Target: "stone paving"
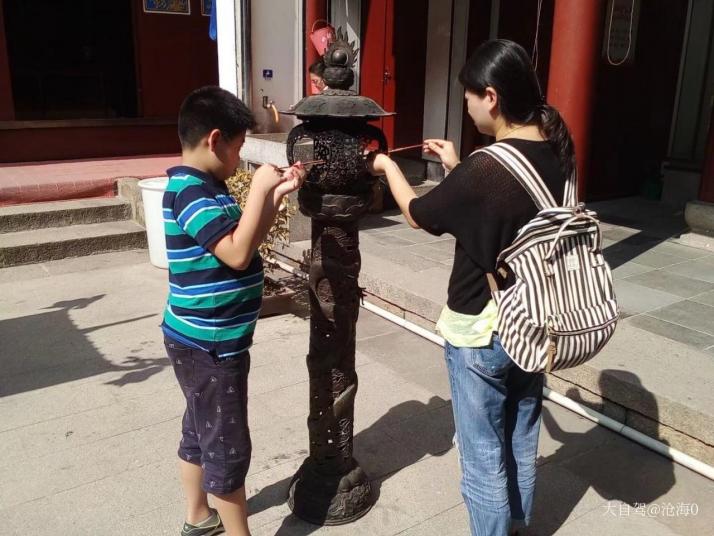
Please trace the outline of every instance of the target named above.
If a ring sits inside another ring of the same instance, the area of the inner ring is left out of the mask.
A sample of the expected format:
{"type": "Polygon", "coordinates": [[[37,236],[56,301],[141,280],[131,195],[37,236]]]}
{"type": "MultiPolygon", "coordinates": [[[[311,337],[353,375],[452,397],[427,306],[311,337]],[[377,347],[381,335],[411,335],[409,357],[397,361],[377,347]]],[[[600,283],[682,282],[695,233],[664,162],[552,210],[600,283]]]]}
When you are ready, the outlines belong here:
{"type": "MultiPolygon", "coordinates": [[[[102,255],[0,270],[0,415],[0,440],[4,446],[0,467],[0,516],[5,534],[138,535],[177,534],[183,515],[175,458],[182,408],[182,398],[163,350],[158,325],[166,290],[166,273],[148,264],[145,250],[102,255]]],[[[378,503],[365,517],[350,526],[319,528],[294,518],[284,502],[288,482],[307,452],[308,383],[305,364],[310,322],[301,316],[286,315],[260,320],[253,352],[249,402],[254,454],[247,485],[251,528],[255,536],[312,534],[441,536],[468,534],[467,517],[458,487],[458,457],[451,445],[453,426],[447,381],[441,348],[363,310],[358,324],[357,363],[360,385],[356,406],[355,454],[373,481],[378,503]]],[[[709,534],[714,523],[714,483],[552,403],[546,401],[539,447],[539,471],[533,527],[526,534],[551,535],[640,535],[709,534]]],[[[438,251],[443,244],[423,244],[438,251]]],[[[397,236],[408,241],[409,232],[397,236]]]]}

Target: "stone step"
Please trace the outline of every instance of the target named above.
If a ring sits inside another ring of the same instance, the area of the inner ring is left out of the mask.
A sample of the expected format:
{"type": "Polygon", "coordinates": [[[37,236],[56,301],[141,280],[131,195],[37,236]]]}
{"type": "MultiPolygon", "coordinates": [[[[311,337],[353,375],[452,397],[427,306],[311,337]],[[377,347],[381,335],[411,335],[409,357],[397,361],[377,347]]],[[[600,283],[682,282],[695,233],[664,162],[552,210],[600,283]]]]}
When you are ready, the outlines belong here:
{"type": "Polygon", "coordinates": [[[7,233],[54,227],[62,227],[80,224],[90,224],[131,219],[131,203],[119,198],[89,198],[66,201],[46,202],[0,207],[0,233],[7,233]]]}
{"type": "Polygon", "coordinates": [[[94,254],[131,249],[145,248],[147,243],[145,229],[133,221],[108,222],[45,228],[6,233],[0,235],[0,268],[94,254]]]}

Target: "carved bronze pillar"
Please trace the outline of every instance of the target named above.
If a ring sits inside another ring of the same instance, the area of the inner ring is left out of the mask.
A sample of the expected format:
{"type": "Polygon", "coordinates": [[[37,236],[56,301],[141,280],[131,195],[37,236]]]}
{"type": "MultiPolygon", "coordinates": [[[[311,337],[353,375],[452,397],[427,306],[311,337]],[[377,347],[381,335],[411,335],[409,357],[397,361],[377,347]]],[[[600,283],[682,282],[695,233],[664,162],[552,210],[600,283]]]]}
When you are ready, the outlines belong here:
{"type": "Polygon", "coordinates": [[[332,525],[350,522],[365,514],[374,503],[368,478],[353,456],[354,405],[358,382],[355,366],[355,333],[361,295],[358,279],[361,263],[358,234],[358,219],[369,207],[374,179],[366,168],[364,155],[368,147],[386,151],[386,141],[381,130],[367,124],[368,120],[387,115],[377,104],[348,90],[351,83],[355,51],[338,30],[337,39],[325,54],[325,80],[330,88],[321,94],[305,98],[290,111],[305,121],[290,132],[287,147],[288,159],[291,164],[298,160],[318,160],[323,162],[312,167],[298,197],[301,211],[312,218],[312,242],[309,290],[311,312],[309,353],[307,358],[310,386],[308,427],[310,444],[309,455],[291,481],[288,503],[293,512],[302,519],[321,525],[332,525]]]}

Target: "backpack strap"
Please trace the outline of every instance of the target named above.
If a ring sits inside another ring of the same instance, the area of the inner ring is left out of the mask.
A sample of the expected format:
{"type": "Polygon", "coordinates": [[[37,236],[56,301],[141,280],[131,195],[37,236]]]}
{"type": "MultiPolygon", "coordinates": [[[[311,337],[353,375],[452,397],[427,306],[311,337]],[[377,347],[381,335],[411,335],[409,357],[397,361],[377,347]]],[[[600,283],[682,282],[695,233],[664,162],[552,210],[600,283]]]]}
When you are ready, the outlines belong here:
{"type": "MultiPolygon", "coordinates": [[[[519,151],[509,144],[505,143],[496,143],[479,149],[475,152],[484,152],[492,157],[514,176],[532,199],[539,210],[558,206],[550,191],[538,173],[527,158],[519,151]]],[[[498,275],[505,279],[505,274],[493,272],[487,272],[486,276],[492,297],[498,307],[500,300],[500,288],[498,275]]],[[[566,185],[566,198],[568,193],[566,185]]]]}
{"type": "Polygon", "coordinates": [[[574,207],[578,205],[577,196],[577,169],[575,168],[565,184],[563,206],[568,207],[574,207]]]}
{"type": "MultiPolygon", "coordinates": [[[[509,171],[518,181],[532,198],[539,210],[547,208],[559,207],[543,180],[527,158],[523,154],[510,144],[498,142],[478,150],[487,153],[495,159],[509,171]]],[[[568,185],[571,181],[566,182],[565,196],[568,200],[573,195],[569,192],[568,185]]],[[[572,192],[574,193],[575,189],[573,185],[572,192]]]]}

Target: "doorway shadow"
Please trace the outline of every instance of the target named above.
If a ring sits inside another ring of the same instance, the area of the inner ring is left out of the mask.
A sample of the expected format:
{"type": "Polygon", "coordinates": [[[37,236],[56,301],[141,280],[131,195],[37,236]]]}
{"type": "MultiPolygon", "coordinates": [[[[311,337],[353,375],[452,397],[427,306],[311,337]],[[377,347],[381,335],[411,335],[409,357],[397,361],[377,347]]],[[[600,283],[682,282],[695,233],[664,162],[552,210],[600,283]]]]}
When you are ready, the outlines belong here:
{"type": "MultiPolygon", "coordinates": [[[[355,456],[371,480],[372,491],[375,505],[379,500],[383,483],[403,469],[416,463],[426,456],[442,456],[451,449],[454,430],[451,403],[434,395],[427,403],[414,400],[404,402],[393,407],[370,426],[354,435],[355,456]]],[[[253,515],[268,509],[285,503],[292,476],[265,487],[257,494],[248,499],[249,514],[253,515]]],[[[292,513],[284,518],[281,525],[276,532],[276,536],[307,536],[322,527],[303,521],[292,513]]]]}
{"type": "MultiPolygon", "coordinates": [[[[675,482],[673,462],[596,424],[585,433],[567,431],[560,426],[545,406],[542,413],[542,422],[549,435],[561,445],[550,455],[538,458],[537,479],[532,521],[528,528],[518,533],[522,536],[548,536],[556,533],[578,511],[584,512],[605,500],[622,502],[631,508],[652,503],[671,489],[675,482]],[[598,494],[594,498],[590,490],[598,494]]],[[[658,418],[657,400],[642,384],[638,376],[628,371],[603,370],[599,379],[600,392],[606,400],[619,400],[624,388],[640,398],[639,407],[644,408],[655,429],[658,418]]],[[[593,406],[581,398],[578,391],[574,388],[567,391],[566,397],[587,406],[593,406]]],[[[648,435],[658,436],[653,428],[648,435]]],[[[602,513],[607,516],[608,510],[603,507],[602,513]]],[[[658,437],[658,441],[668,442],[658,437]]]]}
{"type": "Polygon", "coordinates": [[[603,254],[613,270],[671,239],[679,237],[688,230],[682,210],[657,202],[639,197],[627,197],[613,200],[588,204],[588,208],[595,210],[603,224],[617,227],[603,230],[604,238],[614,240],[614,244],[604,248],[603,254]]]}

